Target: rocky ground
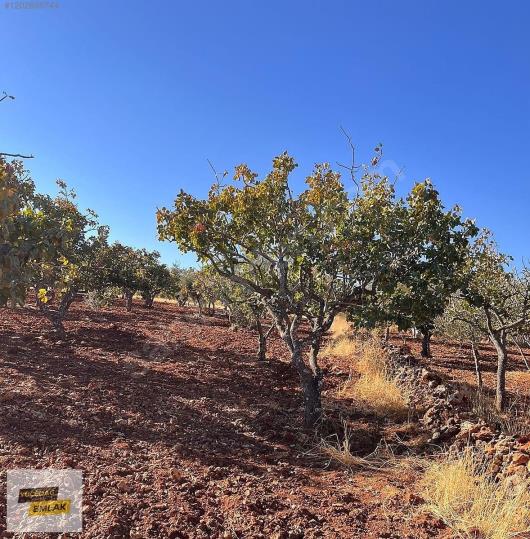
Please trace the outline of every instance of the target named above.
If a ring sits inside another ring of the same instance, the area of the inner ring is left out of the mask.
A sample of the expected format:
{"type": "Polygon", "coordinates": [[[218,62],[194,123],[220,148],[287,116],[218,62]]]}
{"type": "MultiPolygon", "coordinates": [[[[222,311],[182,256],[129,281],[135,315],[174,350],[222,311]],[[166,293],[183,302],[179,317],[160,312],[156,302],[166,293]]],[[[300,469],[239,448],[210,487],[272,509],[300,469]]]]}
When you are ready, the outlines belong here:
{"type": "MultiPolygon", "coordinates": [[[[301,428],[301,413],[297,379],[288,363],[287,353],[279,339],[271,337],[268,363],[258,364],[255,359],[256,337],[250,330],[231,331],[222,316],[198,318],[194,310],[159,303],[150,311],[137,304],[129,314],[120,307],[91,311],[77,302],[67,323],[68,340],[56,342],[50,336],[48,324],[30,309],[0,312],[0,499],[5,497],[5,470],[13,468],[74,468],[84,470],[84,531],[80,536],[88,538],[361,538],[421,538],[451,537],[451,533],[425,510],[421,494],[421,470],[407,463],[390,468],[348,471],[327,461],[318,451],[319,437],[332,435],[346,420],[352,434],[352,448],[360,455],[368,454],[384,439],[396,454],[416,453],[431,447],[432,430],[373,418],[352,402],[339,398],[337,388],[347,379],[351,364],[325,359],[327,420],[318,436],[301,428]]],[[[11,537],[5,530],[5,502],[0,503],[0,537],[11,537]]]]}

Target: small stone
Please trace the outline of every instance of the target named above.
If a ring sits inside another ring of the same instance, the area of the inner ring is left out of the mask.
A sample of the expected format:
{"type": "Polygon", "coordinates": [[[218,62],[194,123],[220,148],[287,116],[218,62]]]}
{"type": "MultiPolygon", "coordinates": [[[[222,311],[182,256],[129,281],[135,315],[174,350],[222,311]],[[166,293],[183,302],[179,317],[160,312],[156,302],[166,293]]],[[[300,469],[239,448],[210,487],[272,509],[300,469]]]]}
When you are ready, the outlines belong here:
{"type": "Polygon", "coordinates": [[[519,452],[520,451],[530,454],[530,442],[528,442],[521,445],[520,444],[517,448],[519,452]]]}
{"type": "Polygon", "coordinates": [[[512,464],[517,466],[527,464],[530,460],[530,455],[525,453],[519,452],[520,451],[513,453],[512,460],[512,464]]]}
{"type": "Polygon", "coordinates": [[[486,426],[482,426],[479,431],[474,434],[475,439],[480,440],[487,441],[491,440],[494,436],[494,434],[490,428],[486,426]]]}
{"type": "Polygon", "coordinates": [[[438,441],[441,437],[441,432],[439,431],[434,431],[431,438],[431,442],[433,442],[438,441]]]}

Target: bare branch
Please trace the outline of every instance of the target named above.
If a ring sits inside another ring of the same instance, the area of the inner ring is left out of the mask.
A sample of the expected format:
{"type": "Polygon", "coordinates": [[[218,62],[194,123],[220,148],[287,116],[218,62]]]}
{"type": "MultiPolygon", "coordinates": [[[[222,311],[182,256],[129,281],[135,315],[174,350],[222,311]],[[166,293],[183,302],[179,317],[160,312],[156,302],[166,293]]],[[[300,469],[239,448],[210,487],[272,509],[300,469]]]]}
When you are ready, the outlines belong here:
{"type": "Polygon", "coordinates": [[[3,96],[0,98],[0,102],[8,98],[12,100],[16,99],[15,98],[14,96],[7,94],[7,92],[3,91],[3,96]]]}
{"type": "Polygon", "coordinates": [[[349,166],[337,162],[337,165],[348,170],[350,173],[351,178],[353,182],[359,191],[359,185],[355,177],[355,173],[361,166],[355,166],[355,148],[352,141],[351,137],[341,125],[340,129],[346,138],[350,147],[351,151],[351,165],[349,166]]]}
{"type": "Polygon", "coordinates": [[[512,340],[513,342],[516,346],[519,352],[519,353],[523,360],[528,371],[529,370],[530,372],[530,366],[526,357],[526,356],[523,351],[516,338],[512,337],[512,340]]]}
{"type": "Polygon", "coordinates": [[[222,180],[227,176],[228,172],[226,170],[222,173],[217,172],[217,171],[211,161],[207,158],[207,161],[211,169],[212,170],[218,186],[220,187],[221,185],[221,180],[222,180]]]}
{"type": "Polygon", "coordinates": [[[27,156],[27,155],[18,154],[14,154],[2,152],[0,152],[0,157],[6,156],[9,157],[27,159],[31,159],[35,157],[32,155],[27,156]]]}

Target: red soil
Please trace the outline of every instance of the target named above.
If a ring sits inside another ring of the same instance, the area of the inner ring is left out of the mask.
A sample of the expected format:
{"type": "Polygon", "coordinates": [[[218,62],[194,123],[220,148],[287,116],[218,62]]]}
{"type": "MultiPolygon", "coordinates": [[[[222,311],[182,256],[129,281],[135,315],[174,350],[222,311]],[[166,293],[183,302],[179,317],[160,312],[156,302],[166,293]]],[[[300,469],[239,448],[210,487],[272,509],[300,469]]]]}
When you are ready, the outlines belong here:
{"type": "MultiPolygon", "coordinates": [[[[255,360],[256,338],[250,330],[231,331],[222,317],[197,318],[193,310],[159,303],[150,311],[136,304],[131,314],[119,308],[91,311],[77,302],[66,324],[68,339],[62,343],[51,340],[48,323],[32,310],[0,310],[0,500],[5,498],[5,470],[13,468],[76,468],[84,471],[84,538],[316,538],[410,538],[449,537],[442,524],[424,511],[415,484],[420,472],[405,467],[389,471],[350,472],[331,465],[315,450],[317,437],[301,428],[301,411],[297,379],[288,362],[286,350],[278,339],[272,336],[268,354],[271,361],[260,365],[255,360]]],[[[360,453],[374,447],[379,432],[398,426],[379,423],[348,403],[334,400],[334,389],[348,374],[324,360],[328,372],[326,408],[341,407],[350,414],[360,453]]],[[[5,503],[0,502],[0,537],[7,537],[5,503]]]]}

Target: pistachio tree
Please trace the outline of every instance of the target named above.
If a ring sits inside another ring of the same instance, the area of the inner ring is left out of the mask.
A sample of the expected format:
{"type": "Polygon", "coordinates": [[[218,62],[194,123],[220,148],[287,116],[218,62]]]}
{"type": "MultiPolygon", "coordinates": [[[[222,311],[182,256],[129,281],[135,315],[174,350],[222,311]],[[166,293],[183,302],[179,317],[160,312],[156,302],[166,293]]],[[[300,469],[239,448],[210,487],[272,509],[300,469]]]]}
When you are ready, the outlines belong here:
{"type": "Polygon", "coordinates": [[[34,290],[36,304],[40,312],[49,319],[58,334],[64,335],[63,321],[79,289],[87,286],[99,269],[95,268],[96,252],[106,243],[107,231],[106,227],[98,227],[96,215],[91,210],[81,211],[76,204],[75,193],[67,188],[65,182],[58,180],[59,192],[56,197],[36,193],[34,183],[20,161],[8,162],[0,157],[0,304],[4,305],[9,301],[14,305],[23,305],[30,289],[34,290]]]}
{"type": "Polygon", "coordinates": [[[186,303],[181,301],[180,294],[182,279],[182,275],[184,270],[180,268],[177,264],[173,264],[172,266],[168,268],[169,278],[165,286],[161,292],[161,296],[167,299],[176,300],[179,305],[182,306],[186,303]]]}
{"type": "Polygon", "coordinates": [[[142,278],[143,260],[142,253],[138,250],[120,243],[116,242],[108,246],[101,255],[100,265],[102,269],[100,286],[110,286],[115,287],[121,290],[125,301],[125,305],[127,312],[131,312],[134,294],[140,290],[142,285],[142,278]]]}
{"type": "Polygon", "coordinates": [[[171,275],[169,270],[166,265],[159,262],[160,254],[156,251],[149,252],[144,250],[138,253],[140,260],[140,270],[138,286],[146,307],[151,308],[153,304],[155,297],[159,295],[164,289],[171,285],[171,275]]]}
{"type": "Polygon", "coordinates": [[[259,295],[245,287],[228,279],[218,275],[216,280],[218,281],[217,287],[219,300],[223,305],[228,316],[229,324],[234,328],[242,327],[256,330],[258,334],[258,338],[257,357],[258,361],[265,361],[267,353],[267,341],[269,336],[274,329],[274,323],[268,323],[265,319],[266,312],[265,307],[259,295]]]}
{"type": "Polygon", "coordinates": [[[511,258],[499,251],[495,242],[489,232],[484,231],[472,247],[467,263],[467,278],[462,290],[462,295],[472,308],[468,312],[464,309],[458,313],[458,319],[472,325],[491,341],[497,353],[496,407],[500,411],[504,410],[506,403],[506,374],[508,359],[508,337],[516,335],[523,330],[527,330],[530,323],[530,272],[525,269],[519,274],[510,266],[511,258]]]}
{"type": "Polygon", "coordinates": [[[196,276],[196,271],[191,267],[181,271],[180,285],[178,295],[178,301],[181,306],[185,305],[192,300],[199,308],[199,314],[202,314],[203,300],[200,291],[197,287],[196,276]]]}
{"type": "Polygon", "coordinates": [[[295,194],[288,179],[297,165],[292,157],[285,153],[273,159],[272,170],[262,180],[244,164],[235,168],[234,183],[224,186],[215,181],[206,199],[200,199],[182,191],[177,195],[173,210],[162,208],[157,212],[159,239],[174,241],[182,251],[194,251],[200,260],[211,265],[219,274],[256,294],[273,320],[280,335],[290,351],[292,364],[299,376],[303,393],[306,425],[314,425],[321,415],[321,392],[323,373],[318,364],[318,357],[323,338],[338,313],[356,305],[361,305],[365,294],[370,294],[393,260],[389,250],[393,222],[394,193],[386,178],[367,173],[362,181],[359,195],[351,198],[340,177],[328,164],[317,165],[306,181],[306,189],[299,194],[295,194]],[[303,353],[305,346],[310,350],[306,358],[303,353]],[[301,331],[304,322],[308,325],[301,331]]]}
{"type": "Polygon", "coordinates": [[[205,266],[200,269],[194,271],[193,281],[190,294],[194,298],[198,305],[200,314],[204,312],[209,315],[214,315],[216,302],[220,299],[221,288],[222,284],[215,271],[211,267],[205,266]]]}
{"type": "Polygon", "coordinates": [[[67,188],[66,183],[58,179],[59,194],[55,197],[41,195],[37,199],[35,205],[37,209],[32,211],[38,224],[38,234],[42,247],[41,252],[28,263],[37,306],[42,314],[48,318],[59,335],[64,336],[63,320],[80,289],[89,288],[101,270],[98,264],[100,251],[107,247],[108,227],[99,226],[96,214],[90,210],[84,212],[80,210],[75,200],[75,192],[67,188]]]}
{"type": "Polygon", "coordinates": [[[477,234],[478,230],[474,223],[461,217],[461,209],[457,206],[446,211],[437,191],[429,179],[415,185],[406,200],[406,206],[400,216],[403,241],[394,253],[400,260],[395,273],[388,281],[389,286],[382,287],[376,299],[378,306],[377,315],[397,324],[400,329],[418,328],[422,334],[422,356],[431,357],[430,342],[436,318],[442,314],[449,299],[461,286],[464,278],[464,268],[470,240],[477,234]]]}
{"type": "Polygon", "coordinates": [[[0,156],[0,306],[5,306],[9,303],[13,306],[23,304],[26,298],[27,290],[31,283],[30,263],[41,255],[46,246],[39,233],[39,222],[41,215],[35,203],[35,186],[28,173],[24,168],[21,161],[15,161],[9,162],[0,156]]]}

